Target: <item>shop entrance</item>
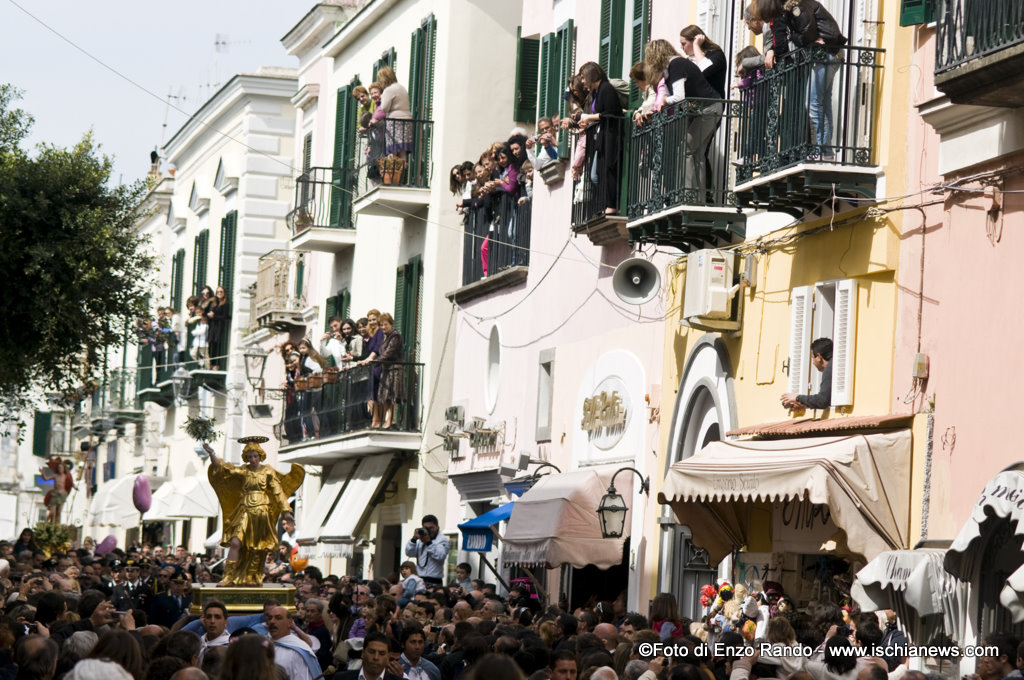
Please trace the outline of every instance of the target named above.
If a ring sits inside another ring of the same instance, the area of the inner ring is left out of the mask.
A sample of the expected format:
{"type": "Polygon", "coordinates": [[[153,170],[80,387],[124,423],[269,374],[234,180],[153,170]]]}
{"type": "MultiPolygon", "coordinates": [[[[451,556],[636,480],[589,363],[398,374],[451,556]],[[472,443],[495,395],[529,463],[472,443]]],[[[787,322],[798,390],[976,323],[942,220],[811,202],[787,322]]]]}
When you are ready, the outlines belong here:
{"type": "Polygon", "coordinates": [[[629,554],[629,539],[624,542],[622,562],[603,571],[592,564],[580,569],[568,567],[563,571],[562,590],[568,597],[570,613],[579,607],[592,608],[600,601],[614,601],[622,591],[626,589],[629,578],[628,558],[629,554]]]}

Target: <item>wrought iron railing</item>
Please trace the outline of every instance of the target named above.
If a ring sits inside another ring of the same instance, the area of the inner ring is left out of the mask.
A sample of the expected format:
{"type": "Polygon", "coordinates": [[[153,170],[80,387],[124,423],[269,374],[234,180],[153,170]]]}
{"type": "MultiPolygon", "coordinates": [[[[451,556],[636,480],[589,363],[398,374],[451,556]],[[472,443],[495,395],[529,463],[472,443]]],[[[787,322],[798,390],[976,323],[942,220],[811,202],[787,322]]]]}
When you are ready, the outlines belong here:
{"type": "Polygon", "coordinates": [[[657,112],[640,124],[632,123],[630,151],[626,167],[629,175],[627,209],[629,219],[634,220],[680,205],[705,206],[726,206],[735,205],[730,174],[731,142],[742,108],[738,101],[688,99],[657,112]]]}
{"type": "Polygon", "coordinates": [[[284,446],[293,445],[312,439],[321,439],[368,429],[373,424],[368,402],[375,401],[380,384],[390,379],[398,386],[391,430],[417,433],[420,429],[422,417],[422,402],[421,398],[423,363],[377,362],[363,366],[357,366],[334,373],[314,374],[290,384],[284,392],[282,419],[275,431],[284,446]]]}
{"type": "Polygon", "coordinates": [[[745,89],[740,90],[741,109],[736,183],[740,183],[804,162],[865,166],[873,165],[877,102],[884,49],[849,46],[835,52],[819,44],[787,54],[774,68],[766,70],[745,89]]]}
{"type": "Polygon", "coordinates": [[[515,195],[499,191],[467,208],[464,230],[463,269],[463,285],[467,285],[515,266],[527,266],[529,262],[529,252],[532,210],[532,201],[528,200],[522,203],[515,195]]]}
{"type": "Polygon", "coordinates": [[[1009,47],[1024,43],[1024,3],[1019,0],[937,0],[937,24],[935,73],[939,74],[962,65],[971,60],[989,55],[1009,47]]]}
{"type": "Polygon", "coordinates": [[[355,195],[359,196],[381,185],[414,188],[429,188],[433,121],[384,118],[359,131],[355,175],[355,195]]]}
{"type": "Polygon", "coordinates": [[[294,208],[285,218],[294,236],[310,228],[354,228],[351,210],[354,170],[350,168],[338,168],[314,167],[298,176],[295,181],[294,208]]]}
{"type": "Polygon", "coordinates": [[[585,132],[576,136],[572,158],[574,168],[578,169],[573,185],[572,227],[576,229],[595,219],[607,214],[607,209],[614,209],[616,214],[624,215],[626,205],[625,196],[626,174],[623,167],[623,159],[629,157],[625,148],[628,144],[628,118],[603,116],[600,125],[607,128],[607,144],[611,149],[598,150],[596,141],[599,134],[599,126],[591,125],[585,132]],[[577,161],[580,144],[585,145],[582,167],[577,161]]]}

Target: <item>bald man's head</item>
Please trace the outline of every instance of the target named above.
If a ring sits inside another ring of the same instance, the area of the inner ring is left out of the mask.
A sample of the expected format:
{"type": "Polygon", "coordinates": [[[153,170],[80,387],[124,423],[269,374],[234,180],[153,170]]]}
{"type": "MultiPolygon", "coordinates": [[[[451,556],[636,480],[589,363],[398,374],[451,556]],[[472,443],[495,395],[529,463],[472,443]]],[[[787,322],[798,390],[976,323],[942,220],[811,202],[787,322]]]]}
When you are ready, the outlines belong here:
{"type": "Polygon", "coordinates": [[[601,639],[604,644],[606,650],[610,651],[614,651],[618,642],[618,632],[614,625],[609,623],[599,623],[594,629],[594,634],[601,639]]]}

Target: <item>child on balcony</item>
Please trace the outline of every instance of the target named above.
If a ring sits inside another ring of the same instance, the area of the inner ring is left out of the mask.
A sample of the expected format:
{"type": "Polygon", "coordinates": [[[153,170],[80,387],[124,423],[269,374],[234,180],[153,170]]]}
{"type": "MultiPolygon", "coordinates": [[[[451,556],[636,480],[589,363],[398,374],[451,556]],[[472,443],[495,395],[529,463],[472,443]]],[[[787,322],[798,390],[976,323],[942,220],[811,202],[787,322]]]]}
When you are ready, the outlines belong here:
{"type": "Polygon", "coordinates": [[[198,363],[201,369],[205,370],[209,370],[209,363],[208,320],[205,315],[200,317],[192,332],[192,353],[193,357],[198,363]]]}

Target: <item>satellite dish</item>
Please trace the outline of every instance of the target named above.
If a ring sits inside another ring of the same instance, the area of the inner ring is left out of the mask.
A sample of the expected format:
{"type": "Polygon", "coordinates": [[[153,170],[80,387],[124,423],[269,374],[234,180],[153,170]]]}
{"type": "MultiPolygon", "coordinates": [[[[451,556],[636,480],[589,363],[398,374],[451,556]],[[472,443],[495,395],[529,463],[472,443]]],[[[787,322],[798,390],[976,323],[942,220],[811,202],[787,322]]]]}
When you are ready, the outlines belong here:
{"type": "Polygon", "coordinates": [[[646,259],[640,258],[630,258],[619,264],[615,269],[612,280],[613,290],[619,299],[629,304],[638,305],[651,301],[657,294],[661,286],[660,275],[656,267],[646,259]]]}

